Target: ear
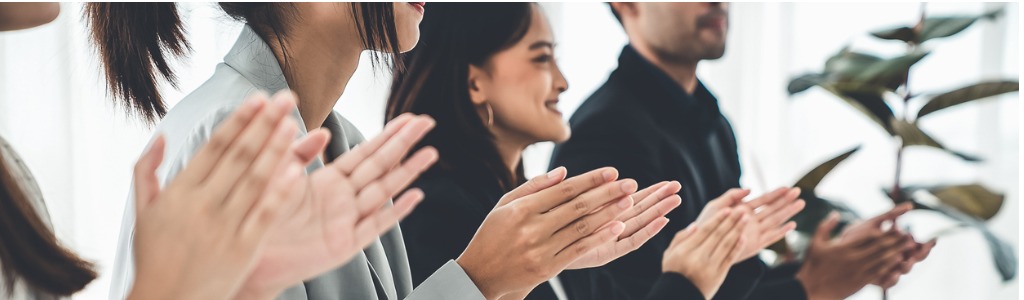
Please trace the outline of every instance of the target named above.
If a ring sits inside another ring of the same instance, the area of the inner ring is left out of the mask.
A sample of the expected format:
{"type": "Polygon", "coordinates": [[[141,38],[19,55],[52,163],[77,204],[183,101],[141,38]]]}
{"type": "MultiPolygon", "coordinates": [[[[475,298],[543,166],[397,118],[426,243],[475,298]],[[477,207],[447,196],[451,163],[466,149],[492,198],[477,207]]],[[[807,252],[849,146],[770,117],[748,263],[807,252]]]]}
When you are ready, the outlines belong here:
{"type": "Polygon", "coordinates": [[[627,16],[631,18],[635,18],[637,11],[637,4],[633,2],[611,2],[610,4],[613,9],[617,12],[624,23],[627,16]]]}
{"type": "Polygon", "coordinates": [[[487,98],[486,93],[486,82],[487,74],[482,68],[470,64],[468,74],[468,82],[467,82],[470,98],[474,106],[483,105],[486,101],[487,98]]]}

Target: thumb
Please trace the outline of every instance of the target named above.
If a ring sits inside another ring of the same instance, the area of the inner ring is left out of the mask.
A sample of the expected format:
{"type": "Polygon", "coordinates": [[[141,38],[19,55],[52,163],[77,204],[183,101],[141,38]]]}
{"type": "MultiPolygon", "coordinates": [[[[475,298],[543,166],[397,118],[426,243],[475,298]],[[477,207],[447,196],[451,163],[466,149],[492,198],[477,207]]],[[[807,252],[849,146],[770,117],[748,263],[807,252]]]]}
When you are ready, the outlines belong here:
{"type": "Polygon", "coordinates": [[[813,243],[821,243],[828,242],[831,238],[831,232],[835,229],[838,224],[839,218],[839,214],[834,211],[829,213],[827,217],[820,223],[815,233],[813,243]]]}
{"type": "Polygon", "coordinates": [[[330,138],[330,131],[321,128],[313,131],[309,134],[301,139],[294,142],[291,147],[291,151],[302,165],[303,166],[307,165],[315,159],[319,154],[323,152],[330,138]]]}
{"type": "Polygon", "coordinates": [[[718,198],[722,202],[718,204],[724,207],[732,207],[739,204],[743,203],[743,199],[750,194],[751,191],[748,189],[732,188],[718,198]]]}
{"type": "Polygon", "coordinates": [[[162,162],[164,153],[165,141],[162,134],[157,136],[136,163],[134,169],[134,185],[136,213],[141,211],[154,201],[160,191],[159,182],[156,174],[156,170],[162,162]]]}

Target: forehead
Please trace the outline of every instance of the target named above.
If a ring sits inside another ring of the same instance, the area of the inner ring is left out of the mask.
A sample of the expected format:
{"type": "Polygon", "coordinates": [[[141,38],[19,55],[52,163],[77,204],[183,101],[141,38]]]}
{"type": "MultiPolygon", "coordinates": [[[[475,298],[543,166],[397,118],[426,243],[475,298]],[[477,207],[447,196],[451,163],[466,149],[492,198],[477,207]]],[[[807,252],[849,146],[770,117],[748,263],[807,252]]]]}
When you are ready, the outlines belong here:
{"type": "Polygon", "coordinates": [[[546,15],[540,5],[536,4],[531,4],[531,22],[527,31],[523,38],[516,44],[516,48],[523,46],[528,46],[539,41],[553,42],[553,33],[546,15]]]}

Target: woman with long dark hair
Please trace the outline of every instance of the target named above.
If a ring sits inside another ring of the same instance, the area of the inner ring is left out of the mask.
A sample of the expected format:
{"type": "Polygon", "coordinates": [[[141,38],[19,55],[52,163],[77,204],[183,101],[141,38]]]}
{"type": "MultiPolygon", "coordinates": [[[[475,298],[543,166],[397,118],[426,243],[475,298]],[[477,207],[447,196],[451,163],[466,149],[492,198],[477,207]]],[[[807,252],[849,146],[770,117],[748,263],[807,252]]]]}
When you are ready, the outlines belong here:
{"type": "MultiPolygon", "coordinates": [[[[159,78],[174,80],[166,57],[183,55],[189,48],[174,3],[89,3],[86,11],[113,92],[126,108],[154,120],[163,117],[157,128],[167,137],[169,159],[159,175],[165,181],[179,175],[178,167],[191,159],[196,143],[206,142],[209,131],[240,104],[242,98],[255,91],[295,90],[300,102],[290,116],[298,120],[299,136],[329,138],[328,148],[307,167],[305,181],[315,189],[305,194],[304,205],[289,215],[270,240],[258,265],[237,296],[243,298],[265,298],[287,288],[282,297],[293,299],[493,299],[541,283],[620,234],[626,225],[613,219],[619,212],[612,200],[631,206],[630,188],[621,188],[610,168],[566,179],[564,170],[551,172],[513,189],[491,213],[461,257],[447,262],[414,291],[401,230],[390,222],[407,214],[423,195],[419,190],[408,191],[390,205],[388,199],[400,192],[437,158],[436,149],[422,148],[399,165],[413,144],[435,124],[429,117],[408,115],[395,117],[377,139],[366,141],[355,127],[333,109],[353,73],[363,50],[374,51],[379,66],[391,62],[401,66],[399,53],[410,49],[418,42],[418,24],[424,12],[424,3],[220,3],[227,15],[246,23],[241,35],[212,77],[168,112],[156,88],[159,78]],[[357,234],[373,233],[373,238],[363,241],[336,234],[354,226],[357,234]],[[354,225],[382,209],[392,219],[370,220],[366,227],[354,225]],[[285,279],[304,274],[309,280],[298,286],[285,279]],[[573,211],[553,209],[560,206],[600,208],[595,210],[573,211]],[[402,142],[384,144],[382,139],[393,136],[402,142]],[[337,205],[355,199],[355,207],[337,205]],[[320,243],[318,247],[295,246],[320,243]]],[[[131,284],[131,222],[124,223],[111,297],[120,298],[131,284]]],[[[129,208],[125,220],[133,219],[129,208]]]]}
{"type": "MultiPolygon", "coordinates": [[[[555,42],[549,25],[539,5],[526,3],[461,3],[432,5],[432,15],[425,17],[422,26],[423,45],[407,54],[406,72],[395,76],[387,107],[389,119],[409,112],[429,115],[438,120],[437,126],[416,147],[435,147],[440,153],[439,162],[411,185],[426,192],[427,198],[419,208],[403,221],[415,281],[426,279],[427,271],[451,257],[455,257],[473,234],[473,230],[503,194],[523,180],[522,152],[530,144],[547,141],[562,142],[569,138],[569,130],[556,106],[559,95],[569,87],[553,57],[555,42]]],[[[662,275],[649,294],[651,299],[706,299],[716,294],[728,271],[740,258],[761,249],[754,244],[762,231],[749,211],[734,210],[732,216],[751,226],[729,224],[732,219],[717,219],[729,214],[727,206],[707,212],[704,221],[680,231],[663,255],[662,275]],[[707,230],[717,234],[704,235],[707,230]]],[[[680,204],[678,182],[661,182],[634,195],[635,207],[616,217],[627,225],[612,249],[603,256],[609,261],[641,246],[668,223],[664,215],[680,204]]],[[[601,268],[562,273],[559,280],[533,290],[521,291],[514,296],[537,299],[630,299],[616,288],[615,283],[602,279],[601,268]]],[[[758,200],[774,204],[767,212],[785,207],[795,196],[758,200]]],[[[773,224],[763,232],[784,233],[790,225],[773,224]]],[[[751,284],[730,292],[725,295],[746,295],[751,284]]],[[[595,267],[603,264],[579,263],[578,267],[595,267]]],[[[746,282],[756,282],[757,278],[747,278],[746,282]]]]}

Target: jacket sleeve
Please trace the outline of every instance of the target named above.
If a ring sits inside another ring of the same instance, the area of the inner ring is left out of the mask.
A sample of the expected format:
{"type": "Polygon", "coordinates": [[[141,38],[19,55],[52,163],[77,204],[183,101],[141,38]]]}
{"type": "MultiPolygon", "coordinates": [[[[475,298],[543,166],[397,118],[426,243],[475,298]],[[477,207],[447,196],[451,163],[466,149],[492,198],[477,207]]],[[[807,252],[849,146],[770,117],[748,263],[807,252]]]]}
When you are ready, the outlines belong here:
{"type": "Polygon", "coordinates": [[[786,300],[806,300],[808,297],[805,289],[802,283],[794,277],[801,266],[801,263],[792,263],[772,268],[766,272],[765,276],[761,283],[756,287],[750,299],[755,300],[788,299],[786,300]]]}
{"type": "Polygon", "coordinates": [[[453,259],[449,261],[415,289],[409,296],[404,299],[409,300],[485,300],[485,298],[477,287],[472,281],[468,275],[453,259]]]}

